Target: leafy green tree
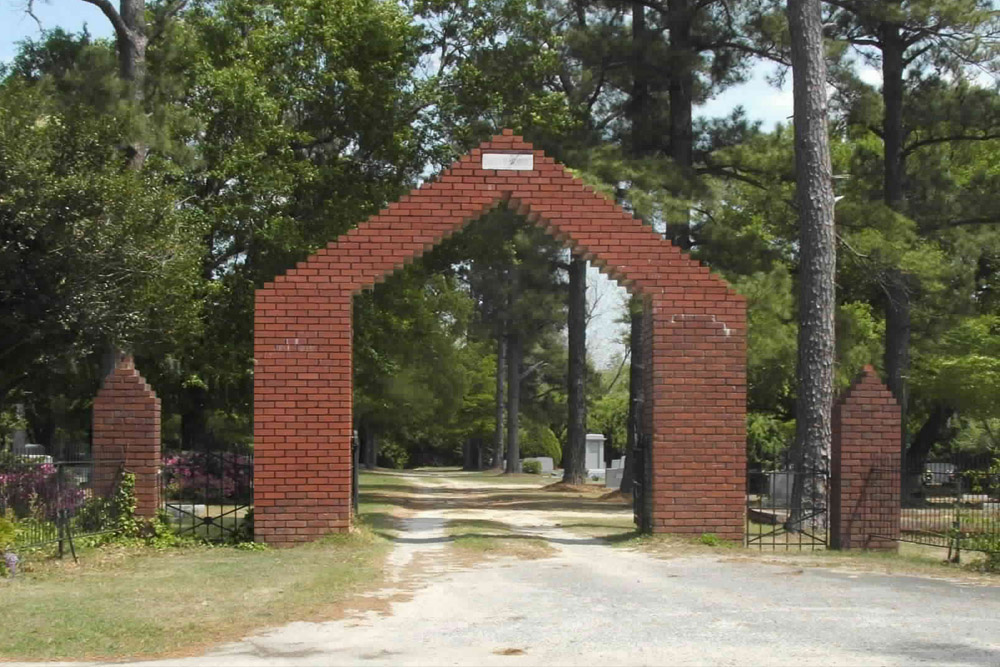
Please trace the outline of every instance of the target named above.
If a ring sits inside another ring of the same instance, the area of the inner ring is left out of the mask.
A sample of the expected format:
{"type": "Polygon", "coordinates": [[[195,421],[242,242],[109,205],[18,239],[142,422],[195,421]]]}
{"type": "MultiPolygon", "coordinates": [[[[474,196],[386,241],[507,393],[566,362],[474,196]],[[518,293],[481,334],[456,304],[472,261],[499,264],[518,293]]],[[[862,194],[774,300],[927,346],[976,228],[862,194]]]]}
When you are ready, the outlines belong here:
{"type": "MultiPolygon", "coordinates": [[[[77,370],[100,354],[108,339],[144,348],[155,346],[176,336],[198,331],[199,304],[193,295],[199,284],[201,224],[174,205],[178,193],[158,164],[140,172],[122,167],[118,148],[127,137],[122,130],[128,111],[117,117],[114,106],[94,109],[87,100],[61,94],[60,82],[41,74],[33,83],[14,73],[7,75],[0,85],[0,279],[4,296],[4,324],[0,340],[3,369],[0,373],[0,402],[13,391],[30,392],[43,404],[51,392],[53,376],[60,373],[83,377],[86,396],[94,393],[98,376],[77,370]]],[[[78,43],[80,57],[103,62],[107,50],[78,43]]],[[[66,47],[64,35],[55,40],[66,47]]]]}
{"type": "MultiPolygon", "coordinates": [[[[927,88],[940,88],[946,80],[942,75],[944,71],[962,81],[971,69],[995,61],[1000,37],[1000,19],[989,0],[954,0],[873,2],[866,0],[833,0],[830,19],[836,35],[855,48],[862,59],[880,69],[882,78],[880,118],[865,117],[865,126],[881,140],[882,174],[882,202],[889,211],[883,214],[887,219],[895,215],[919,217],[920,208],[914,200],[907,163],[922,148],[943,143],[986,140],[1000,136],[996,113],[983,116],[963,113],[953,106],[948,114],[940,104],[932,100],[924,118],[927,88]],[[944,132],[935,131],[963,117],[974,122],[957,131],[954,127],[944,132]]],[[[922,286],[919,275],[911,274],[904,265],[890,266],[880,274],[886,317],[885,366],[889,386],[900,401],[903,411],[903,445],[905,454],[909,390],[906,381],[911,363],[912,305],[922,286]]],[[[858,97],[865,98],[863,87],[855,82],[853,89],[862,91],[858,97]]],[[[939,102],[946,98],[932,94],[931,99],[939,102]]],[[[871,103],[856,108],[872,109],[871,103]]]]}

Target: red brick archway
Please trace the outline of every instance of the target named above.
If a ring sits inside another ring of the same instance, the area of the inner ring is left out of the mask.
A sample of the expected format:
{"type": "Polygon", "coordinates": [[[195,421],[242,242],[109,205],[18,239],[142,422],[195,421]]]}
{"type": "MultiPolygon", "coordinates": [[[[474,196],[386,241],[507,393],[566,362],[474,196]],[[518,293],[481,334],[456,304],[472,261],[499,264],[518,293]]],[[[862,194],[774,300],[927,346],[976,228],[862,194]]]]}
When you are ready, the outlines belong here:
{"type": "Polygon", "coordinates": [[[712,533],[735,541],[743,538],[745,486],[745,302],[720,279],[623,210],[570,175],[565,168],[508,131],[469,153],[432,181],[411,192],[256,292],[254,347],[255,539],[277,545],[308,541],[328,532],[350,530],[350,508],[352,408],[352,296],[371,287],[504,200],[644,300],[646,324],[645,423],[652,440],[651,516],[653,532],[712,533]]]}

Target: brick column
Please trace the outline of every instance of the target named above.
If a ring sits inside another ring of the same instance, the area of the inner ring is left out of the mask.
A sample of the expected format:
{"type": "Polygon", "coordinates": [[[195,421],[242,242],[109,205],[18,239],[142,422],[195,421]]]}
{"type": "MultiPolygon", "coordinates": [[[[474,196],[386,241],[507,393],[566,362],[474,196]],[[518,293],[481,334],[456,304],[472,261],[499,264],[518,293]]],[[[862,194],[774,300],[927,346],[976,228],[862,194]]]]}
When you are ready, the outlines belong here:
{"type": "Polygon", "coordinates": [[[833,414],[833,434],[831,495],[831,547],[838,549],[896,549],[900,530],[900,436],[901,416],[899,404],[879,378],[875,370],[869,364],[837,402],[833,414]]]}
{"type": "Polygon", "coordinates": [[[122,467],[136,475],[135,491],[137,504],[137,515],[151,519],[159,506],[159,471],[161,463],[161,412],[160,399],[137,371],[132,356],[124,356],[118,360],[114,370],[105,379],[94,401],[93,408],[92,457],[94,462],[93,485],[95,493],[106,496],[112,491],[118,470],[122,467]]]}

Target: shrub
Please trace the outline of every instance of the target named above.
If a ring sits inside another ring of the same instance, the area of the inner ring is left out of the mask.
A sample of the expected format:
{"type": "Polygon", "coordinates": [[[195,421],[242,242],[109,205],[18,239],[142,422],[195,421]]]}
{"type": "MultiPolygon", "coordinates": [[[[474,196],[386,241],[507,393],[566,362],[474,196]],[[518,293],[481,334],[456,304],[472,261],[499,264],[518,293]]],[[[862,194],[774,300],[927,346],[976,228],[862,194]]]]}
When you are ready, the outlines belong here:
{"type": "Polygon", "coordinates": [[[984,552],[985,558],[980,565],[982,570],[993,573],[1000,573],[1000,534],[987,534],[973,537],[970,541],[967,547],[984,552]]]}
{"type": "Polygon", "coordinates": [[[17,532],[13,516],[9,511],[5,514],[0,514],[0,553],[13,545],[15,541],[17,532]]]}
{"type": "Polygon", "coordinates": [[[541,462],[537,461],[524,461],[522,464],[522,472],[529,474],[541,474],[542,470],[541,462]]]}
{"type": "Polygon", "coordinates": [[[243,482],[249,478],[248,467],[250,463],[249,457],[230,453],[210,454],[199,452],[183,452],[164,457],[163,473],[167,497],[172,500],[189,500],[203,502],[208,502],[237,499],[249,493],[249,485],[243,482]]]}
{"type": "Polygon", "coordinates": [[[703,533],[700,537],[700,542],[705,545],[714,547],[722,545],[723,541],[714,533],[703,533]]]}
{"type": "Polygon", "coordinates": [[[552,457],[554,466],[559,466],[561,462],[562,452],[559,440],[550,428],[536,424],[529,424],[521,435],[521,441],[520,452],[523,457],[552,457]]]}
{"type": "Polygon", "coordinates": [[[64,486],[60,488],[57,467],[50,463],[40,463],[5,454],[0,461],[0,507],[20,518],[31,517],[40,521],[50,521],[55,519],[59,510],[66,510],[72,513],[83,505],[85,497],[84,491],[72,484],[70,479],[64,480],[64,486]]]}

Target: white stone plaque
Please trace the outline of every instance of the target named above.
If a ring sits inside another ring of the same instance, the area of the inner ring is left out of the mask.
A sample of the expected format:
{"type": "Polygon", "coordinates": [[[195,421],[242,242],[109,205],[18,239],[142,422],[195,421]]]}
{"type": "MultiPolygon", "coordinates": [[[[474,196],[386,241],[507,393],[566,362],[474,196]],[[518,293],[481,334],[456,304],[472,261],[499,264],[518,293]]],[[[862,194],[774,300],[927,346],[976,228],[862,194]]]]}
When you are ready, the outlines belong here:
{"type": "Polygon", "coordinates": [[[494,170],[533,170],[533,154],[491,153],[484,153],[482,156],[482,168],[494,170]]]}

